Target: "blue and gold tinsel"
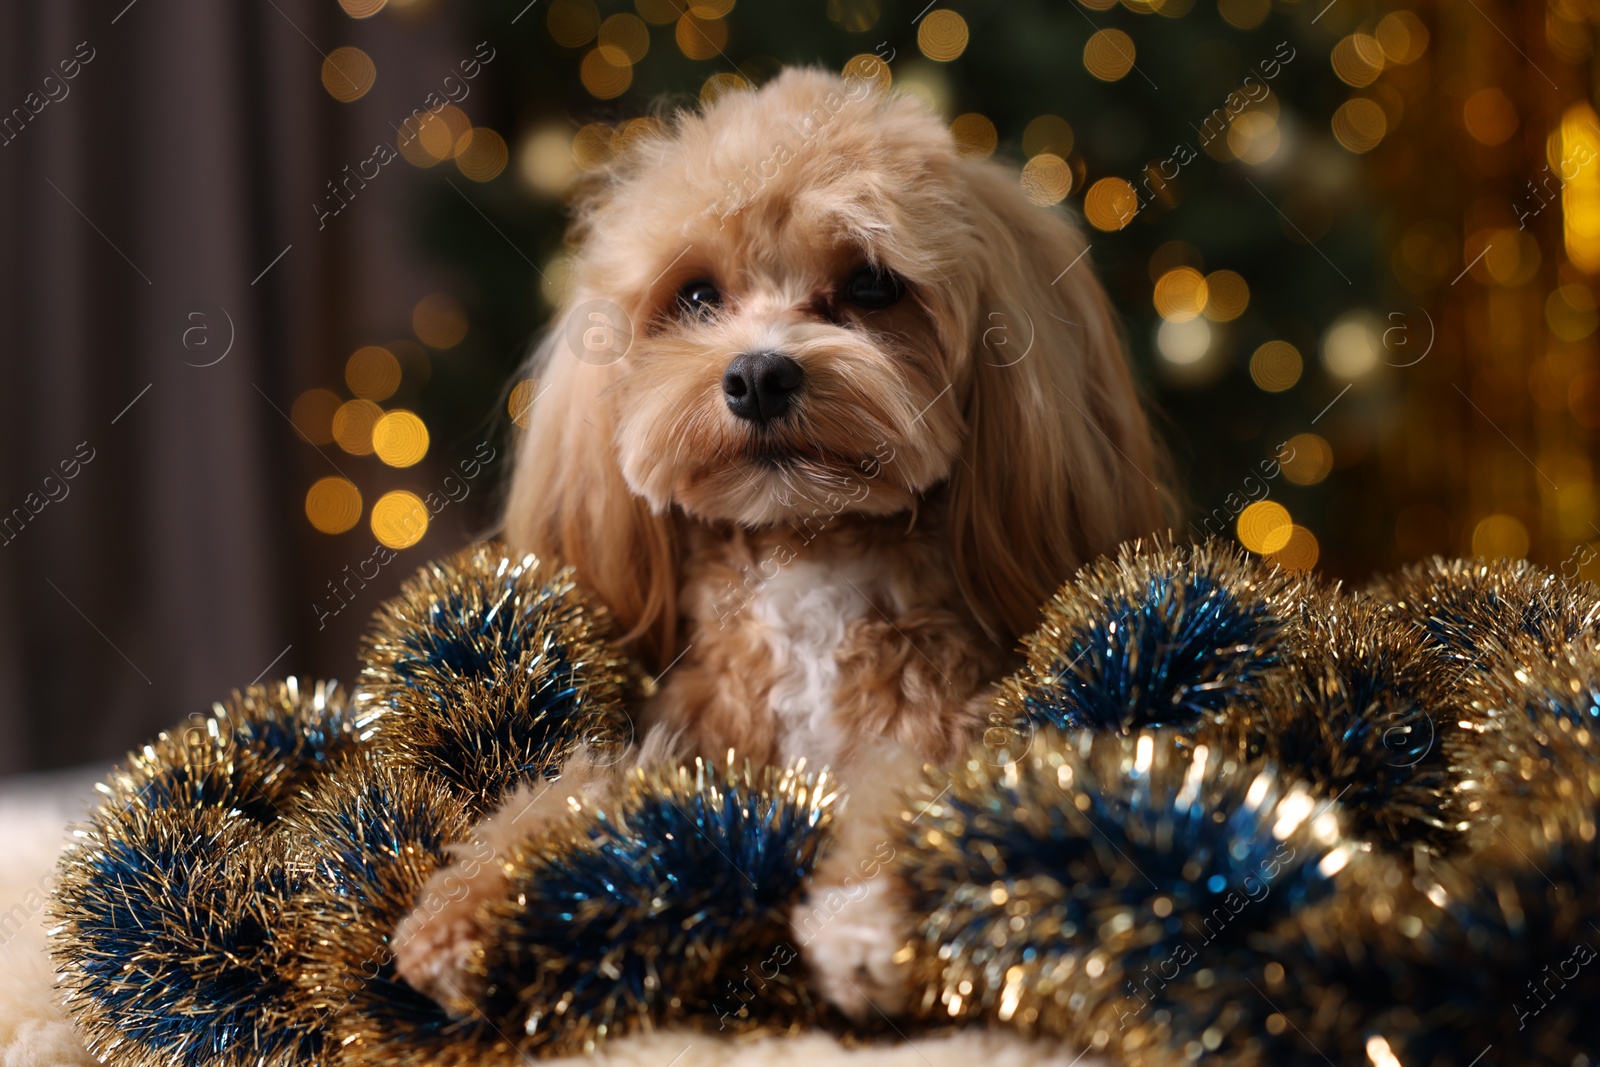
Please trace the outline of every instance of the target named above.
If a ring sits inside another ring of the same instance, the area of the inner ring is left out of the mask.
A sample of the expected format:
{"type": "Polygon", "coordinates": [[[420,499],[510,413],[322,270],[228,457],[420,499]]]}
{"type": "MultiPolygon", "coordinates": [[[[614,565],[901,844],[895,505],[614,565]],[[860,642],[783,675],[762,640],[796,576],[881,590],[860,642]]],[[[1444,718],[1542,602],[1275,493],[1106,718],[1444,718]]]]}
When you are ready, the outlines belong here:
{"type": "MultiPolygon", "coordinates": [[[[1154,543],[1087,566],[1050,601],[993,705],[1009,743],[928,772],[906,804],[884,877],[905,911],[909,1011],[891,1030],[977,1025],[1044,1036],[1125,1064],[1593,1065],[1600,1061],[1600,848],[1600,594],[1527,564],[1430,561],[1355,593],[1273,567],[1226,546],[1154,543]]],[[[826,772],[707,763],[630,772],[617,796],[579,803],[572,817],[501,856],[506,892],[483,907],[471,1010],[449,1013],[396,976],[395,928],[424,898],[430,876],[471,841],[474,823],[517,785],[551,777],[574,746],[621,759],[638,680],[568,571],[484,545],[425,569],[374,620],[356,693],[291,680],[253,687],[136,751],[103,785],[104,802],[68,844],[54,906],[54,949],[68,1006],[94,1053],[115,1067],[496,1064],[602,1049],[611,1038],[666,1024],[741,1035],[851,1025],[824,1004],[789,920],[833,823],[837,788],[826,772]]]]}

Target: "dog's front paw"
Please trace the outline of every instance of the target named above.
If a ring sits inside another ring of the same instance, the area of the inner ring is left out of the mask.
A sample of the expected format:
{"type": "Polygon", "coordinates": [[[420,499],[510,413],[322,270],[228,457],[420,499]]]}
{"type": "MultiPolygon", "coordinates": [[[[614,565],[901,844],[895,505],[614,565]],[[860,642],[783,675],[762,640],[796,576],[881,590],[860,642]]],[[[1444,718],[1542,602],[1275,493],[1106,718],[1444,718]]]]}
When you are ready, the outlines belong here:
{"type": "Polygon", "coordinates": [[[469,965],[483,938],[477,912],[486,899],[504,890],[506,879],[498,864],[483,864],[469,877],[458,863],[435,872],[418,895],[418,905],[397,925],[392,944],[396,973],[413,988],[437,1001],[450,1015],[459,1018],[472,1014],[479,990],[469,965]]]}
{"type": "Polygon", "coordinates": [[[852,1020],[860,1023],[875,1013],[891,1019],[904,1013],[910,1001],[909,965],[901,951],[908,939],[890,878],[884,876],[847,890],[839,887],[817,886],[795,909],[791,924],[822,994],[852,1020]]]}

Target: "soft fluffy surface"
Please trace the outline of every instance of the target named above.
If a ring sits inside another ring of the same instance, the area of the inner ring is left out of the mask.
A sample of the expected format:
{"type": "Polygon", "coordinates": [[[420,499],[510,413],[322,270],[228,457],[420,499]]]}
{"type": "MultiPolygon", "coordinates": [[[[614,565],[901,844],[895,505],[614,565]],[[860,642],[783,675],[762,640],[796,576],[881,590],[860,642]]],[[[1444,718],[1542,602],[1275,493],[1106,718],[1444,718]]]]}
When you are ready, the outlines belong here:
{"type": "MultiPolygon", "coordinates": [[[[53,972],[45,951],[44,900],[53,880],[55,858],[69,823],[91,804],[93,774],[80,773],[0,784],[0,988],[0,1067],[89,1067],[97,1063],[84,1048],[52,994],[53,972]]],[[[893,1046],[847,1049],[825,1035],[811,1034],[788,1040],[733,1041],[695,1033],[663,1033],[615,1042],[604,1055],[593,1060],[549,1061],[556,1066],[587,1062],[627,1067],[852,1067],[965,1067],[980,1063],[988,1067],[1042,1067],[1053,1064],[1093,1067],[1101,1061],[1084,1058],[1055,1042],[1027,1042],[1005,1034],[971,1031],[939,1038],[922,1038],[893,1046]]]]}

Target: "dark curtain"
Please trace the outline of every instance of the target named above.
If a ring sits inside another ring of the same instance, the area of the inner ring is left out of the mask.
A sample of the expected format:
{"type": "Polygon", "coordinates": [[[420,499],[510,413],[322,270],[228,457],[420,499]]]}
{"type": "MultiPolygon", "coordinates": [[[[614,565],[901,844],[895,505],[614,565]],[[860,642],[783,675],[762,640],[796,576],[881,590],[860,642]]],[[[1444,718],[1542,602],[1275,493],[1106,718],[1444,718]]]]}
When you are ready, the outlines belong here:
{"type": "MultiPolygon", "coordinates": [[[[409,567],[390,567],[363,607],[320,630],[312,604],[325,581],[367,553],[357,534],[342,542],[312,532],[300,508],[308,484],[349,461],[335,447],[313,448],[287,421],[294,397],[310,386],[337,386],[344,356],[373,337],[402,332],[411,303],[428,288],[398,220],[420,174],[396,163],[335,221],[319,231],[314,207],[328,181],[394,136],[390,121],[406,116],[460,52],[443,14],[353,21],[329,0],[114,0],[108,3],[0,3],[0,431],[0,773],[112,758],[240,685],[293,672],[348,677],[361,618],[409,567]],[[320,83],[324,54],[351,43],[380,58],[377,85],[356,105],[334,102],[320,83]]],[[[448,548],[447,535],[424,542],[428,555],[448,548]]]]}

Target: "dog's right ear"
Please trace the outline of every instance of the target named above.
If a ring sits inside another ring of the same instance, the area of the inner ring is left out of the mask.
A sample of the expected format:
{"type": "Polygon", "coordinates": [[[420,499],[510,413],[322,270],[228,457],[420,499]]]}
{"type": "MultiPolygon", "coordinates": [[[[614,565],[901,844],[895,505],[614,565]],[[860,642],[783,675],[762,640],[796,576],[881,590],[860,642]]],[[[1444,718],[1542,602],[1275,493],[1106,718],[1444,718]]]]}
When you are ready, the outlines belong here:
{"type": "Polygon", "coordinates": [[[523,377],[535,379],[534,396],[520,435],[502,526],[509,549],[518,554],[528,552],[575,567],[580,583],[610,609],[617,622],[622,644],[655,672],[664,669],[676,640],[678,547],[671,515],[657,515],[628,488],[616,459],[615,425],[603,394],[623,372],[617,362],[584,347],[585,329],[604,329],[606,324],[573,322],[601,302],[595,294],[579,292],[566,302],[531,358],[523,377]]]}

